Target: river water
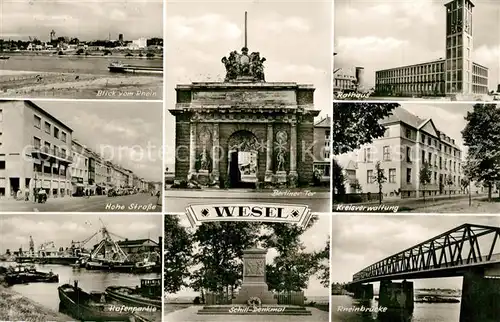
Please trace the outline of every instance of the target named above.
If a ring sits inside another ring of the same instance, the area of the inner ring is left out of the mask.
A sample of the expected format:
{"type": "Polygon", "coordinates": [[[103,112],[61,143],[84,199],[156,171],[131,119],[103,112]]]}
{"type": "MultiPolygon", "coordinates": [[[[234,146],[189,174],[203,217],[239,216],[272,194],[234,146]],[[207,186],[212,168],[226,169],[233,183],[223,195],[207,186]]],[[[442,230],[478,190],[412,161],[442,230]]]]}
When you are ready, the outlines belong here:
{"type": "MultiPolygon", "coordinates": [[[[72,284],[76,279],[80,288],[87,292],[94,291],[103,291],[109,286],[127,286],[134,287],[140,285],[140,278],[159,278],[160,274],[134,274],[106,272],[95,270],[87,270],[83,268],[74,268],[70,266],[54,265],[35,265],[36,269],[43,272],[52,272],[59,275],[59,283],[34,283],[19,285],[13,285],[12,289],[22,295],[55,311],[59,311],[59,307],[58,286],[68,283],[72,284]]],[[[8,266],[9,263],[5,264],[2,263],[2,266],[8,266]]],[[[14,262],[9,264],[15,265],[14,262]]]]}
{"type": "MultiPolygon", "coordinates": [[[[362,306],[376,308],[379,302],[373,299],[369,301],[364,301],[362,302],[346,295],[338,296],[333,295],[332,298],[331,308],[332,312],[332,322],[342,321],[343,322],[366,322],[370,321],[393,322],[395,320],[386,320],[379,317],[376,313],[346,312],[340,312],[339,307],[348,308],[356,308],[362,306]]],[[[414,311],[412,312],[411,317],[408,321],[415,322],[458,322],[460,314],[460,303],[415,303],[414,311]]]]}
{"type": "Polygon", "coordinates": [[[161,67],[163,64],[163,59],[134,58],[97,56],[89,57],[81,56],[61,56],[55,55],[51,56],[43,55],[27,56],[12,54],[8,60],[0,60],[0,70],[30,71],[37,72],[49,72],[72,73],[76,73],[98,75],[104,75],[109,74],[108,67],[111,62],[120,61],[127,64],[154,67],[161,67]]]}

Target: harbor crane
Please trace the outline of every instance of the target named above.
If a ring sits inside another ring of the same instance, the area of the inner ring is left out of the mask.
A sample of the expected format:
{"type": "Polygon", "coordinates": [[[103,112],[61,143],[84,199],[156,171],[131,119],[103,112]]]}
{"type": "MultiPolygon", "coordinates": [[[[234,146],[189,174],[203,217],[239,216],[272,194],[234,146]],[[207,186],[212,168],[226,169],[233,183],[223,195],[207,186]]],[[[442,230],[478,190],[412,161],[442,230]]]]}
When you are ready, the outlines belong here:
{"type": "MultiPolygon", "coordinates": [[[[108,231],[101,219],[99,219],[102,225],[100,231],[102,235],[102,240],[98,245],[91,253],[91,258],[97,258],[100,253],[104,251],[104,256],[103,260],[110,262],[115,262],[122,263],[128,260],[128,255],[126,254],[112,237],[113,234],[108,231]],[[112,256],[109,256],[106,252],[106,247],[111,247],[112,256]]],[[[114,235],[118,238],[120,236],[114,235]]]]}
{"type": "Polygon", "coordinates": [[[40,243],[39,250],[46,250],[49,248],[46,246],[50,246],[53,250],[54,249],[56,248],[54,242],[52,241],[49,241],[45,242],[41,244],[40,243]]]}

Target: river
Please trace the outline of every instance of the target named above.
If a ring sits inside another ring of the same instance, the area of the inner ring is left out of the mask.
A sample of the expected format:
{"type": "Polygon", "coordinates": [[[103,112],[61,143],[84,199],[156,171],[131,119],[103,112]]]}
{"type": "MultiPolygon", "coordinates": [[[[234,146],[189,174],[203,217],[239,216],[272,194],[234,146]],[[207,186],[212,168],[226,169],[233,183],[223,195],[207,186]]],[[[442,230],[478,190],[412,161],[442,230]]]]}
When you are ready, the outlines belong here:
{"type": "MultiPolygon", "coordinates": [[[[414,303],[415,307],[410,319],[407,321],[416,322],[458,322],[460,314],[460,303],[414,303]]],[[[379,321],[384,322],[384,319],[379,319],[376,313],[366,313],[357,312],[353,313],[349,312],[340,312],[338,308],[358,308],[362,306],[376,308],[378,305],[378,301],[374,300],[361,302],[347,295],[337,296],[333,295],[331,304],[332,316],[331,321],[354,322],[358,322],[379,321]]]]}
{"type": "Polygon", "coordinates": [[[132,58],[124,57],[94,56],[90,57],[80,56],[61,56],[55,55],[51,56],[45,55],[22,55],[12,54],[8,60],[0,60],[0,70],[30,71],[39,72],[81,73],[81,74],[104,75],[109,74],[108,67],[111,62],[120,61],[132,65],[136,65],[152,67],[161,67],[163,64],[163,59],[132,58]]]}
{"type": "MultiPolygon", "coordinates": [[[[109,286],[129,286],[134,287],[140,285],[140,278],[159,278],[160,274],[132,274],[124,273],[106,272],[95,270],[87,270],[83,268],[74,268],[70,266],[54,265],[35,265],[36,269],[43,272],[52,272],[59,275],[59,283],[34,283],[19,285],[13,285],[12,289],[22,295],[55,311],[59,311],[59,307],[58,286],[68,283],[73,284],[74,280],[78,280],[78,286],[87,292],[94,291],[103,291],[109,286]]],[[[16,265],[14,263],[2,263],[2,266],[16,265]]]]}

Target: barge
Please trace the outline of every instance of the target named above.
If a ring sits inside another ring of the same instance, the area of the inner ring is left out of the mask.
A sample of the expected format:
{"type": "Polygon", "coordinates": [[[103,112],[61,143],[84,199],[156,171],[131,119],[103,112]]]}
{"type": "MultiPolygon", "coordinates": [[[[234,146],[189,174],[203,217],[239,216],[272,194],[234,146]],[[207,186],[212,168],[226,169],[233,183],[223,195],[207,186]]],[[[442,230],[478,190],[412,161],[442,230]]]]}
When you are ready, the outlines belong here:
{"type": "Polygon", "coordinates": [[[107,296],[114,300],[131,305],[146,306],[153,306],[160,310],[162,306],[161,293],[161,279],[140,279],[140,287],[130,288],[132,287],[114,286],[107,287],[105,291],[107,296]]]}
{"type": "Polygon", "coordinates": [[[142,66],[125,64],[117,62],[112,62],[108,67],[109,71],[113,73],[125,73],[148,74],[156,74],[163,75],[163,67],[160,67],[142,66]]]}

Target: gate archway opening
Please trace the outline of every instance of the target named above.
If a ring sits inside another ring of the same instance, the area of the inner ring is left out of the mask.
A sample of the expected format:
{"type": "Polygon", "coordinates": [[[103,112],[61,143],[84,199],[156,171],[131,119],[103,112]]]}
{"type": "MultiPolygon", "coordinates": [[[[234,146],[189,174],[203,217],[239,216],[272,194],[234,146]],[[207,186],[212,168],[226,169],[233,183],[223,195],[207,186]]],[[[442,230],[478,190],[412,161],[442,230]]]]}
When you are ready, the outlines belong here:
{"type": "Polygon", "coordinates": [[[241,130],[233,133],[228,140],[228,168],[229,188],[255,188],[255,186],[258,181],[258,141],[256,136],[252,132],[245,130],[241,130]]]}

